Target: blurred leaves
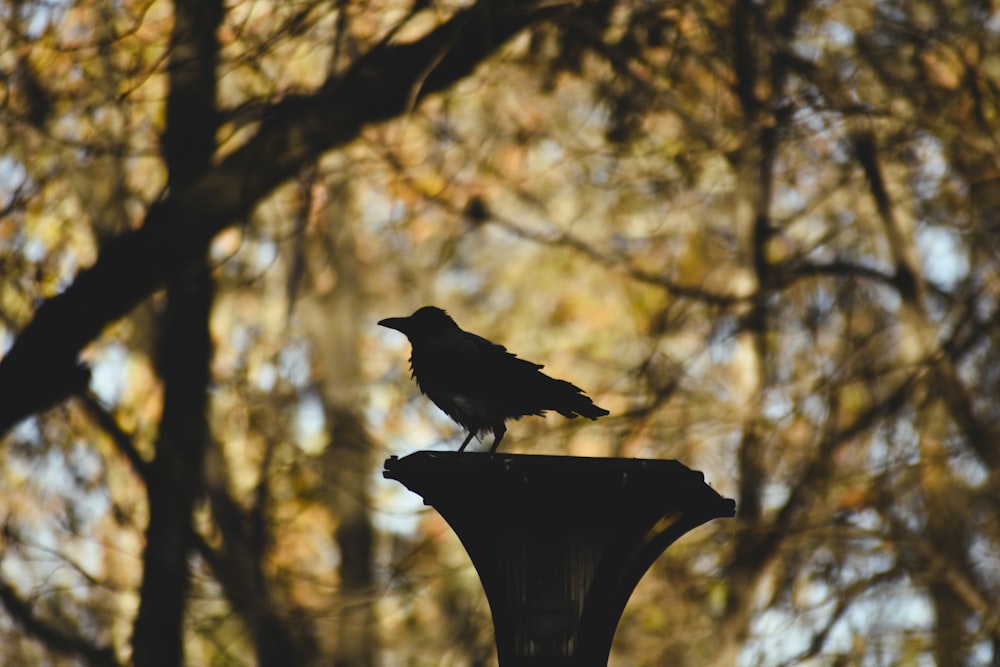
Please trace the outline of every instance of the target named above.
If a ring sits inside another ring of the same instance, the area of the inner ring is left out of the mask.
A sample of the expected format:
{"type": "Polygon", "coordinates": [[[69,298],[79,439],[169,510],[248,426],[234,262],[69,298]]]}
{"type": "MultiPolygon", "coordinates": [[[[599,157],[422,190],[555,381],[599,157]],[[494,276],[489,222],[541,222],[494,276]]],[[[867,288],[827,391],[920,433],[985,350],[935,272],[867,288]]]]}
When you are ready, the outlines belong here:
{"type": "MultiPolygon", "coordinates": [[[[526,27],[435,95],[451,42],[414,81],[385,79],[378,99],[334,100],[361,113],[388,99],[406,98],[401,112],[360,120],[357,138],[305,164],[275,190],[250,194],[254,212],[214,238],[209,487],[193,512],[192,585],[184,624],[190,664],[252,664],[264,654],[252,627],[281,628],[299,654],[328,665],[357,606],[372,605],[372,648],[384,664],[479,665],[494,661],[488,611],[474,572],[445,524],[377,474],[384,456],[456,444],[457,428],[416,393],[406,374],[407,345],[373,324],[430,302],[446,308],[458,322],[587,389],[612,415],[596,423],[535,418],[513,424],[505,445],[522,452],[680,458],[738,504],[741,515],[689,534],[658,561],[637,590],[619,629],[612,665],[993,664],[1000,641],[1000,526],[997,521],[1000,409],[998,100],[1000,96],[1000,15],[983,2],[604,2],[523,4],[526,27]],[[372,523],[371,585],[353,589],[341,579],[341,529],[352,520],[372,523]],[[365,442],[360,477],[343,477],[348,442],[365,442]]],[[[167,192],[165,110],[173,8],[169,3],[84,1],[67,4],[15,2],[0,11],[0,347],[5,353],[37,313],[174,193],[167,192]]],[[[156,290],[83,349],[91,393],[30,417],[6,433],[0,453],[0,662],[30,664],[68,653],[93,664],[128,664],[141,575],[148,461],[153,456],[164,391],[155,359],[166,297],[156,290]]],[[[215,165],[252,143],[277,111],[335,92],[341,76],[381,44],[415,44],[472,4],[385,2],[229,3],[220,28],[215,165]]],[[[509,6],[483,1],[485,27],[509,6]]],[[[62,382],[29,367],[22,383],[62,382]]],[[[291,126],[305,138],[341,129],[291,126]]]]}

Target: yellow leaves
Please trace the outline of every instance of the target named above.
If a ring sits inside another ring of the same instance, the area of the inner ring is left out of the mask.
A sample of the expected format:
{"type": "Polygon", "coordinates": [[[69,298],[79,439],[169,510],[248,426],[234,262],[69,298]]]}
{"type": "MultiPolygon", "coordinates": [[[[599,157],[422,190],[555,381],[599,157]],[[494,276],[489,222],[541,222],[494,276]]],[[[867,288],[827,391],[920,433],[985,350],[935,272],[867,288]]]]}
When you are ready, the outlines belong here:
{"type": "Polygon", "coordinates": [[[236,254],[243,242],[243,230],[235,227],[232,227],[224,230],[213,238],[210,248],[210,256],[216,261],[221,261],[236,254]]]}
{"type": "Polygon", "coordinates": [[[946,45],[940,44],[920,51],[920,61],[925,70],[930,82],[946,90],[955,90],[962,84],[965,73],[965,67],[959,56],[959,47],[950,44],[946,45]]]}
{"type": "MultiPolygon", "coordinates": [[[[323,310],[330,295],[358,283],[351,323],[366,337],[345,356],[362,362],[365,375],[344,388],[345,395],[371,394],[363,406],[380,452],[439,445],[457,429],[427,411],[406,379],[404,344],[382,338],[372,322],[434,301],[466,325],[581,386],[614,415],[598,422],[527,419],[512,427],[510,446],[589,455],[681,456],[703,462],[715,485],[739,489],[741,435],[747,427],[761,431],[765,515],[783,502],[827,429],[847,428],[882,400],[891,383],[929,358],[927,340],[907,338],[885,281],[838,271],[778,287],[758,284],[752,254],[762,249],[771,268],[852,263],[882,271],[891,253],[843,143],[844,129],[860,116],[888,139],[884,170],[900,218],[917,230],[929,218],[960,221],[956,244],[976,258],[982,296],[996,290],[988,235],[976,237],[991,208],[970,203],[957,156],[993,142],[972,120],[996,116],[985,93],[976,108],[966,86],[1000,72],[995,46],[974,39],[908,41],[884,29],[871,3],[811,5],[796,35],[778,44],[767,31],[755,36],[760,104],[782,107],[761,112],[780,137],[767,211],[779,233],[757,249],[746,225],[756,212],[762,165],[753,163],[762,120],[744,117],[735,97],[728,5],[708,3],[639,13],[629,2],[615,5],[603,53],[590,47],[573,72],[559,68],[560,30],[525,34],[469,79],[409,110],[396,122],[374,125],[355,144],[318,164],[304,221],[298,183],[269,196],[244,227],[220,234],[211,246],[218,290],[211,322],[213,341],[211,423],[235,497],[248,508],[264,474],[269,486],[267,576],[311,615],[335,612],[337,515],[327,505],[319,455],[328,443],[317,387],[344,364],[321,357],[331,342],[344,342],[347,319],[319,317],[288,296],[307,294],[311,308],[323,310]],[[909,186],[917,165],[931,162],[909,139],[916,133],[934,135],[948,200],[909,186]],[[628,145],[605,142],[612,97],[636,116],[628,145]],[[326,230],[342,228],[346,219],[357,237],[353,259],[332,251],[326,230]],[[747,303],[762,288],[767,311],[761,340],[750,334],[747,303]],[[794,70],[779,91],[774,66],[783,57],[794,70]],[[857,49],[864,37],[878,48],[872,64],[857,49]],[[462,215],[475,196],[491,215],[462,215]],[[924,109],[924,93],[947,93],[924,109]]],[[[11,330],[27,322],[37,298],[53,294],[96,256],[93,232],[137,225],[166,182],[160,152],[171,3],[123,2],[109,23],[96,5],[77,2],[34,42],[0,51],[0,67],[9,71],[24,57],[47,90],[57,93],[50,137],[6,120],[0,138],[40,193],[0,223],[5,275],[0,284],[0,307],[11,330]]],[[[259,112],[287,95],[312,92],[331,71],[342,71],[411,7],[400,0],[313,6],[273,1],[229,3],[222,30],[218,104],[230,123],[219,132],[218,158],[256,132],[259,112]]],[[[441,629],[450,619],[435,595],[480,593],[464,555],[435,514],[395,521],[413,532],[386,530],[392,582],[379,592],[389,628],[414,630],[387,635],[393,653],[459,651],[441,629]]],[[[907,460],[887,440],[927,430],[887,414],[875,437],[861,432],[832,452],[829,492],[790,517],[788,544],[807,552],[832,526],[829,511],[855,512],[872,507],[870,460],[907,460]]],[[[106,332],[84,361],[105,364],[110,344],[127,349],[108,376],[119,383],[113,413],[148,457],[160,416],[161,388],[149,358],[161,336],[156,301],[106,332]]],[[[685,620],[677,609],[720,615],[745,587],[719,577],[706,579],[677,605],[663,605],[665,585],[634,614],[633,633],[655,634],[649,650],[622,649],[628,664],[664,653],[661,631],[685,620]]],[[[949,310],[962,294],[936,296],[934,308],[968,358],[969,378],[988,363],[989,298],[949,310]]],[[[131,619],[141,509],[123,536],[110,517],[101,530],[134,559],[117,570],[119,626],[131,619]]],[[[705,540],[692,567],[672,564],[691,579],[718,572],[730,542],[705,540]]],[[[946,491],[957,436],[947,435],[923,482],[946,491]]],[[[413,39],[458,6],[433,2],[396,40],[413,39]]],[[[139,507],[142,486],[118,470],[108,493],[139,507]]],[[[941,33],[932,6],[901,4],[897,14],[941,33]]],[[[232,613],[207,585],[204,591],[208,616],[232,613]]],[[[978,177],[995,161],[991,149],[968,159],[978,177]]],[[[753,9],[771,27],[782,7],[757,2],[753,9]]],[[[898,512],[919,517],[900,482],[898,512]]],[[[18,497],[14,510],[31,514],[30,498],[18,497]]],[[[14,89],[11,111],[28,109],[14,89]]],[[[948,506],[947,516],[961,521],[961,507],[948,506]]],[[[773,567],[797,564],[779,553],[773,567]]],[[[901,412],[925,413],[918,400],[901,412]]],[[[935,443],[921,439],[923,457],[935,443]]]]}
{"type": "Polygon", "coordinates": [[[648,634],[663,635],[669,631],[668,618],[664,611],[662,606],[652,605],[643,608],[640,614],[640,623],[643,630],[648,634]]]}
{"type": "Polygon", "coordinates": [[[865,384],[860,382],[857,382],[845,385],[840,389],[838,403],[846,420],[843,424],[846,426],[853,422],[855,416],[871,404],[871,396],[869,391],[865,384]]]}
{"type": "Polygon", "coordinates": [[[33,218],[29,228],[27,231],[32,243],[38,244],[37,253],[45,254],[57,246],[62,239],[63,217],[58,215],[54,212],[50,213],[45,212],[33,218]]]}
{"type": "Polygon", "coordinates": [[[841,492],[835,503],[835,511],[840,512],[847,512],[854,513],[861,512],[876,505],[877,499],[877,491],[866,484],[848,488],[841,492]]]}
{"type": "Polygon", "coordinates": [[[815,424],[801,416],[794,415],[788,425],[782,433],[782,437],[787,446],[794,450],[799,450],[808,446],[815,441],[816,431],[815,424]]]}

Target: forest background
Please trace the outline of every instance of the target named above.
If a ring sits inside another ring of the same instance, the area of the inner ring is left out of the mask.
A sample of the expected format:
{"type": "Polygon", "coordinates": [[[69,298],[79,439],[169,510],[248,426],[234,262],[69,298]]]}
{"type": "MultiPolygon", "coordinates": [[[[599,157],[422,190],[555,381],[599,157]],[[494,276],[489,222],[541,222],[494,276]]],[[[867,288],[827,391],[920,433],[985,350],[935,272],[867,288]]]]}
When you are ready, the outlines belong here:
{"type": "Polygon", "coordinates": [[[463,324],[583,387],[613,414],[595,423],[536,418],[515,423],[505,441],[507,451],[680,459],[738,505],[738,516],[697,529],[664,555],[638,586],[616,635],[613,665],[1000,665],[1000,124],[1000,12],[987,1],[517,0],[429,1],[9,0],[0,7],[0,659],[3,665],[495,665],[488,606],[465,554],[442,520],[378,473],[386,456],[457,445],[461,433],[422,398],[407,377],[405,340],[373,323],[433,302],[463,324]]]}

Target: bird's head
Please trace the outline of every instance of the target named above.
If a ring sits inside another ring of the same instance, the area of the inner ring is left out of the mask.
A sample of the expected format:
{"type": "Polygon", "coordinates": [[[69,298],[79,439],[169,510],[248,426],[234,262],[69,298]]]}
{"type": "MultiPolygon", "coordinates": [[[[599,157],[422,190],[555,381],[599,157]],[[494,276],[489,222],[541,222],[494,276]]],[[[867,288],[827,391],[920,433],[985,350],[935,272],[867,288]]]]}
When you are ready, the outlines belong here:
{"type": "Polygon", "coordinates": [[[425,339],[447,330],[458,328],[454,320],[442,309],[432,306],[425,306],[415,311],[410,317],[402,317],[388,318],[378,321],[378,325],[397,330],[405,334],[411,342],[415,340],[425,339]]]}

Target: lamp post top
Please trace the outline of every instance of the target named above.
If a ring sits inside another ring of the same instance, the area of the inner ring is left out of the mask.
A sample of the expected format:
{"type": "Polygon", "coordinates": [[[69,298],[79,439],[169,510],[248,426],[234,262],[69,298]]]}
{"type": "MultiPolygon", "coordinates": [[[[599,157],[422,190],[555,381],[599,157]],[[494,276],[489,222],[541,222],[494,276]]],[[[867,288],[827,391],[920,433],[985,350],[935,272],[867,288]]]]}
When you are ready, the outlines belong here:
{"type": "Polygon", "coordinates": [[[655,559],[680,536],[707,521],[735,515],[735,502],[722,497],[704,482],[704,475],[672,460],[663,460],[419,451],[402,458],[392,457],[385,462],[384,476],[401,482],[442,515],[460,538],[479,574],[492,610],[500,666],[535,665],[605,665],[617,623],[635,585],[655,559]]]}

